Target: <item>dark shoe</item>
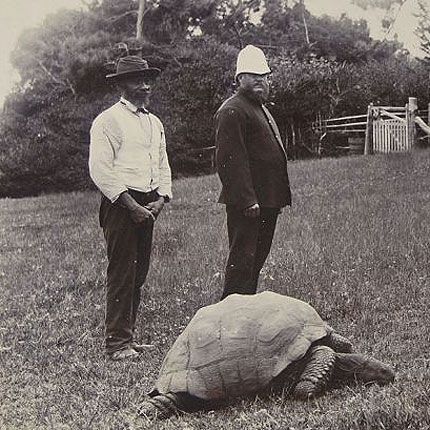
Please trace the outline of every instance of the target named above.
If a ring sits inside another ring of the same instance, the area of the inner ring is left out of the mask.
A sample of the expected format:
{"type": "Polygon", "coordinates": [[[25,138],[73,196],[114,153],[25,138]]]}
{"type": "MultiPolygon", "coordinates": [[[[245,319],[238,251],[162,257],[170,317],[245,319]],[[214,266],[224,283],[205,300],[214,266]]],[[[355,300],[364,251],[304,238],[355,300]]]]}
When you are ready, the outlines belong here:
{"type": "Polygon", "coordinates": [[[138,343],[133,341],[130,345],[131,348],[138,353],[146,352],[155,348],[155,346],[151,344],[138,344],[138,343]]]}
{"type": "Polygon", "coordinates": [[[138,357],[139,353],[134,349],[130,347],[114,352],[110,354],[109,353],[109,358],[114,361],[119,361],[127,359],[133,359],[138,357]]]}

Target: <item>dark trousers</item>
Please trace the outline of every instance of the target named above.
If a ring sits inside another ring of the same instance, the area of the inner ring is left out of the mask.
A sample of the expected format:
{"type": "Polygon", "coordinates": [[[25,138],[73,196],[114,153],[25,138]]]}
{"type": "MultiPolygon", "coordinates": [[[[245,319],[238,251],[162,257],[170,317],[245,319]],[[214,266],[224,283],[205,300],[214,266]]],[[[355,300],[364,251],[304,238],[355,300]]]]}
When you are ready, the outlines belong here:
{"type": "Polygon", "coordinates": [[[225,281],[223,294],[221,300],[232,293],[247,294],[255,294],[257,289],[258,280],[260,272],[269,253],[271,246],[279,212],[279,209],[271,208],[260,208],[260,217],[256,218],[245,217],[242,210],[239,210],[232,206],[226,206],[229,244],[229,254],[225,274],[225,281]]]}
{"type": "MultiPolygon", "coordinates": [[[[142,225],[135,224],[131,218],[128,210],[116,202],[112,203],[103,196],[100,209],[100,220],[107,246],[108,265],[107,270],[105,329],[105,343],[107,354],[126,348],[132,340],[141,296],[141,288],[145,281],[148,271],[152,244],[153,222],[149,221],[142,225]]],[[[131,194],[139,204],[144,205],[157,199],[159,195],[155,192],[142,193],[129,190],[131,194]]]]}

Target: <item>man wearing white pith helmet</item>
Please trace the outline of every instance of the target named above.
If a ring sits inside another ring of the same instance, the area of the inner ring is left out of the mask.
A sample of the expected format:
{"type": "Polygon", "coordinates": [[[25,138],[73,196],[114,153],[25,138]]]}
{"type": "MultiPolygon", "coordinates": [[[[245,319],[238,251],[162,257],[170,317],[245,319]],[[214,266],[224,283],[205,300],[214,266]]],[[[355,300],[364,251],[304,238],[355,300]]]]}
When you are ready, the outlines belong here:
{"type": "Polygon", "coordinates": [[[291,195],[287,167],[287,157],[276,122],[264,104],[268,100],[269,90],[268,76],[271,72],[262,49],[249,45],[239,52],[235,77],[238,88],[237,92],[223,103],[215,115],[215,131],[217,170],[223,187],[218,202],[226,204],[228,237],[230,249],[226,268],[223,298],[233,293],[254,294],[257,289],[259,275],[270,250],[278,216],[281,208],[291,204],[291,195]]]}

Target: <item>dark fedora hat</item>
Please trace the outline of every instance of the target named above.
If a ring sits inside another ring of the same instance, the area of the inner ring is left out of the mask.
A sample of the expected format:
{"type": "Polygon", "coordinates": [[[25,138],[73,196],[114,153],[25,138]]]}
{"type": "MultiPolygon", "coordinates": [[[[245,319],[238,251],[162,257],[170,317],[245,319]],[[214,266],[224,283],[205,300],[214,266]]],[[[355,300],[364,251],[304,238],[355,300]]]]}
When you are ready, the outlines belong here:
{"type": "Polygon", "coordinates": [[[127,56],[119,59],[117,63],[116,69],[116,73],[106,75],[106,79],[120,79],[125,78],[128,76],[132,76],[141,75],[150,78],[154,78],[160,74],[161,70],[157,68],[153,68],[149,67],[147,61],[137,56],[127,56]]]}

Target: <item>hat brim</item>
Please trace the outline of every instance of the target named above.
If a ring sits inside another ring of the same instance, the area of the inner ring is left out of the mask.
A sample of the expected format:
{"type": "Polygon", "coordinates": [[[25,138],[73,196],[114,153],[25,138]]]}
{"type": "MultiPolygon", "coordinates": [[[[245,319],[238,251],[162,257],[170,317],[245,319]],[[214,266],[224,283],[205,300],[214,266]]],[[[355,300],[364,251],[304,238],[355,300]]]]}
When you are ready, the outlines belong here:
{"type": "Polygon", "coordinates": [[[245,74],[256,75],[260,76],[264,76],[272,74],[272,72],[269,68],[269,71],[261,72],[257,72],[241,71],[235,74],[235,79],[237,79],[240,75],[245,74]]]}
{"type": "Polygon", "coordinates": [[[106,79],[111,80],[123,79],[129,77],[141,76],[150,78],[154,78],[158,76],[161,72],[161,70],[157,68],[148,68],[146,69],[138,70],[122,72],[123,73],[115,73],[106,75],[106,79]]]}

